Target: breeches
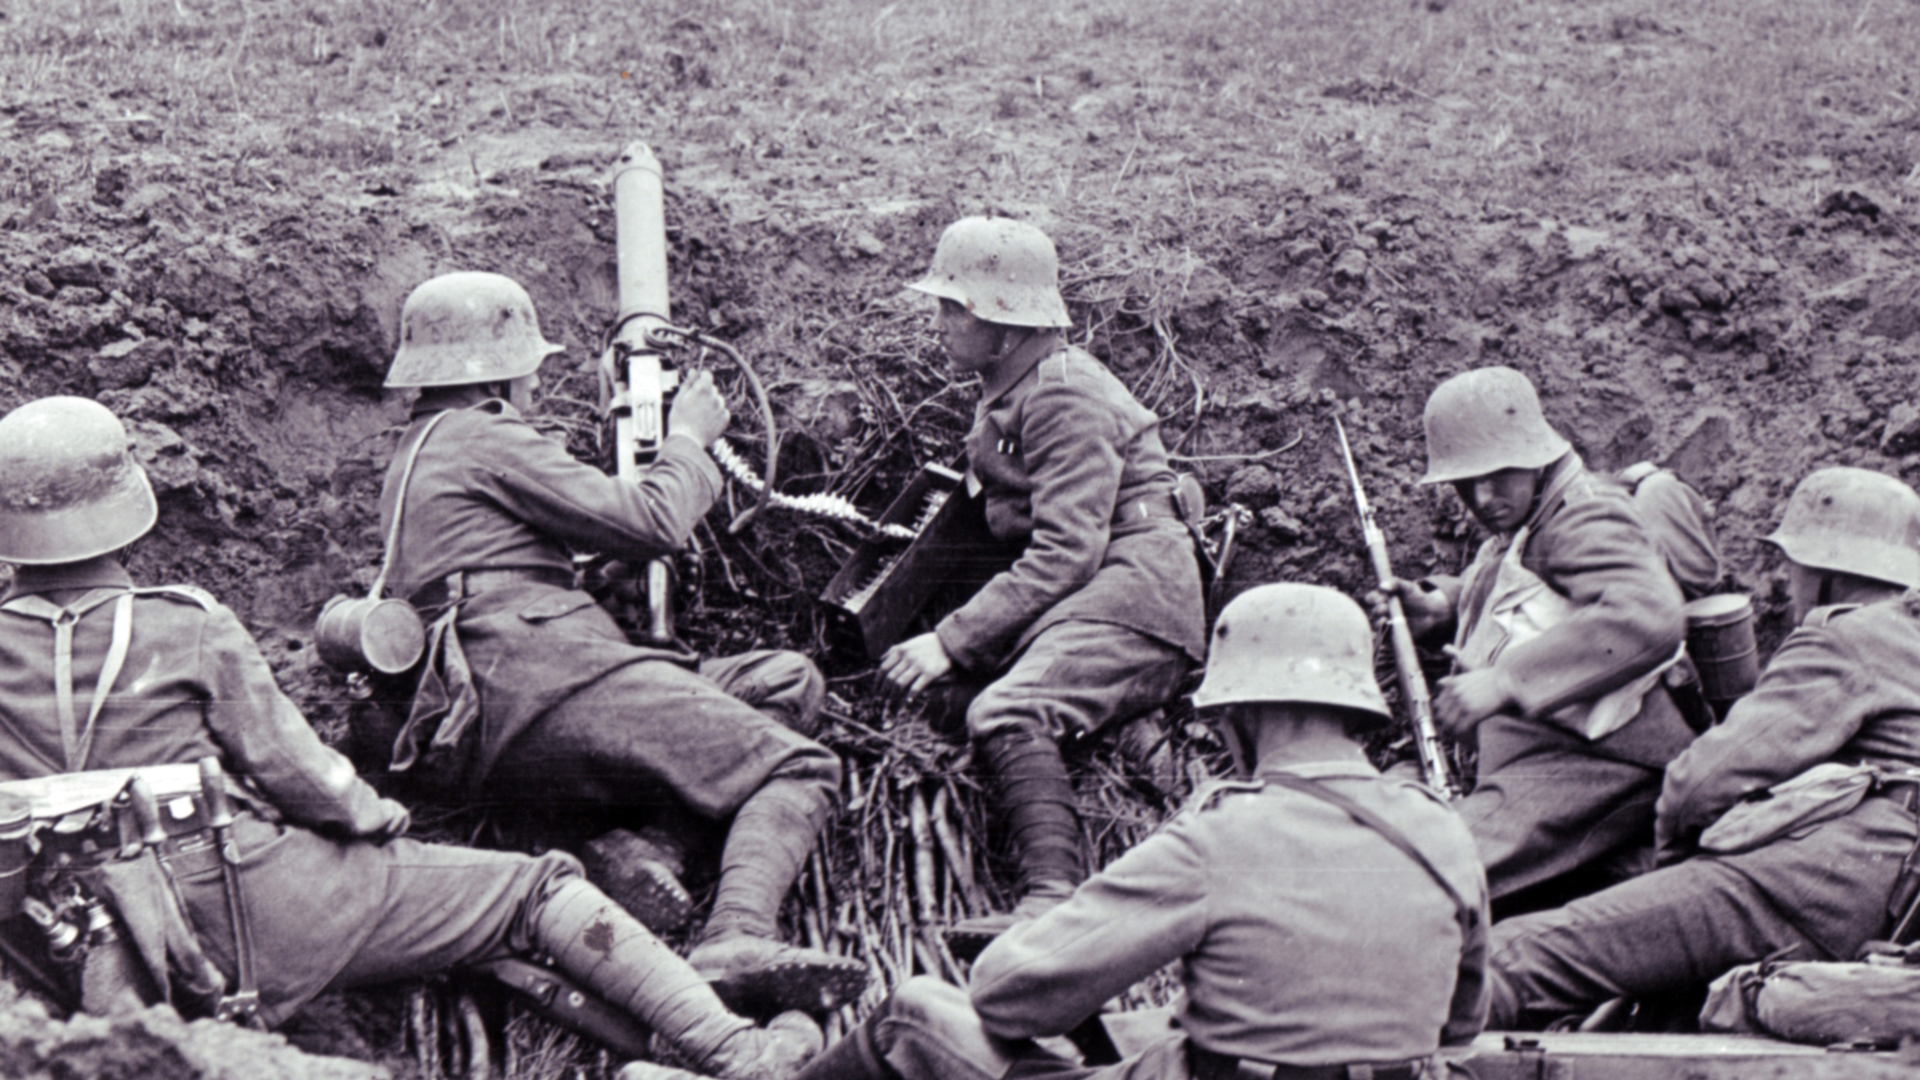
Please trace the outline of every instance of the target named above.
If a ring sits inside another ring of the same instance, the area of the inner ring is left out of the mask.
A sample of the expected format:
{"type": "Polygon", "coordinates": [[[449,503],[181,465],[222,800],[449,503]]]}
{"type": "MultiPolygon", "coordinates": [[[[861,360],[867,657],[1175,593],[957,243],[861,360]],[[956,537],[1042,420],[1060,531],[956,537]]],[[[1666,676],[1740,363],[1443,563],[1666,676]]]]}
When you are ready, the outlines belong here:
{"type": "Polygon", "coordinates": [[[1089,733],[1160,706],[1172,698],[1191,664],[1182,650],[1123,626],[1091,621],[1067,620],[1044,629],[1001,676],[975,696],[966,713],[968,732],[976,739],[1017,724],[1030,724],[1058,739],[1067,735],[1089,733]]]}
{"type": "Polygon", "coordinates": [[[1801,960],[1852,959],[1863,942],[1886,932],[1888,899],[1915,838],[1914,815],[1892,799],[1871,797],[1852,812],[1801,835],[1785,837],[1748,852],[1723,856],[1700,856],[1641,876],[1555,909],[1498,922],[1491,931],[1489,977],[1493,1003],[1489,1028],[1531,1025],[1620,996],[1641,996],[1704,984],[1738,964],[1756,962],[1788,947],[1801,960]]]}
{"type": "MultiPolygon", "coordinates": [[[[319,991],[410,978],[527,951],[532,919],[557,882],[581,872],[573,857],[555,852],[537,857],[396,839],[381,843],[332,839],[296,826],[277,825],[243,813],[233,829],[241,859],[241,884],[255,942],[264,1020],[276,1024],[319,991]]],[[[234,937],[217,849],[205,846],[166,856],[196,938],[209,959],[232,980],[236,973],[234,937]]],[[[150,922],[121,904],[121,914],[139,941],[150,922]]]]}
{"type": "MultiPolygon", "coordinates": [[[[1655,805],[1663,776],[1659,771],[1582,752],[1545,738],[1483,766],[1474,791],[1457,807],[1473,836],[1486,871],[1491,898],[1495,900],[1651,846],[1655,805]]],[[[1483,724],[1482,751],[1489,745],[1484,729],[1500,725],[1515,728],[1535,722],[1497,716],[1483,724]]]]}
{"type": "Polygon", "coordinates": [[[708,819],[726,818],[773,778],[784,779],[819,789],[829,802],[837,792],[841,765],[833,753],[794,729],[811,725],[825,690],[817,670],[805,658],[793,653],[763,652],[704,661],[698,674],[666,660],[645,660],[616,669],[565,699],[533,722],[503,753],[490,781],[493,789],[521,799],[621,807],[681,805],[708,819]]]}

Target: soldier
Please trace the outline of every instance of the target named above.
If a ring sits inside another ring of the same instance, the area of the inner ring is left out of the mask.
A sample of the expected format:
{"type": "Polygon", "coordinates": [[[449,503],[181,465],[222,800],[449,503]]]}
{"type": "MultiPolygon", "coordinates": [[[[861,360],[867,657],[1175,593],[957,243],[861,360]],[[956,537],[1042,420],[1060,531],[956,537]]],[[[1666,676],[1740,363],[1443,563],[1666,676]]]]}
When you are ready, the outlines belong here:
{"type": "Polygon", "coordinates": [[[1284,583],[1253,589],[1235,599],[1219,618],[1206,677],[1194,698],[1231,747],[1242,779],[1202,788],[1182,814],[1082,885],[1065,903],[1006,931],[979,956],[966,991],[928,977],[916,978],[800,1074],[817,1080],[970,1080],[1005,1076],[1169,1078],[1253,1076],[1406,1080],[1422,1076],[1437,1046],[1471,1042],[1484,1015],[1485,882],[1466,829],[1438,795],[1410,781],[1381,777],[1356,739],[1387,722],[1389,713],[1373,676],[1371,628],[1361,607],[1333,589],[1284,583]],[[1117,1065],[1091,1068],[1056,1056],[1030,1040],[1072,1031],[1110,999],[1177,960],[1184,990],[1177,1021],[1142,1052],[1117,1065]]]}
{"type": "Polygon", "coordinates": [[[1459,374],[1433,390],[1424,412],[1429,468],[1421,483],[1449,483],[1491,536],[1464,577],[1397,583],[1416,635],[1451,623],[1457,673],[1441,681],[1435,700],[1436,720],[1455,739],[1478,735],[1478,783],[1459,809],[1479,844],[1497,915],[1549,906],[1650,867],[1652,811],[1664,765],[1686,746],[1692,734],[1661,676],[1678,658],[1685,630],[1679,591],[1656,552],[1625,490],[1589,472],[1565,439],[1546,424],[1532,383],[1517,370],[1495,366],[1459,374]]]}
{"type": "Polygon", "coordinates": [[[1527,1026],[1620,996],[1637,997],[1702,985],[1734,966],[1784,954],[1807,960],[1851,960],[1867,940],[1883,937],[1914,892],[1910,866],[1916,842],[1916,785],[1920,775],[1920,594],[1906,591],[1920,586],[1920,495],[1896,479],[1859,468],[1826,468],[1809,475],[1792,493],[1779,528],[1768,538],[1787,558],[1791,604],[1799,624],[1772,658],[1754,690],[1668,767],[1657,824],[1663,868],[1567,905],[1500,923],[1493,932],[1493,1022],[1497,1027],[1527,1026]]]}
{"type": "Polygon", "coordinates": [[[1687,601],[1710,594],[1726,575],[1711,520],[1713,512],[1698,491],[1673,471],[1643,460],[1616,472],[1615,477],[1628,488],[1656,551],[1660,554],[1687,601]]]}
{"type": "MultiPolygon", "coordinates": [[[[856,997],[868,978],[858,961],[779,943],[777,914],[837,796],[841,763],[810,737],[825,688],[811,661],[791,652],[759,652],[705,661],[678,650],[635,646],[590,595],[574,588],[572,551],[599,551],[638,563],[681,547],[721,490],[721,475],[706,450],[728,423],[728,409],[704,371],[685,379],[672,403],[668,438],[635,484],[579,462],[525,421],[542,359],[561,348],[543,340],[531,301],[518,283],[497,274],[454,273],[418,285],[403,306],[400,346],[385,385],[422,388],[381,496],[383,526],[400,522],[389,558],[389,583],[430,619],[430,651],[411,714],[395,745],[395,769],[422,764],[468,794],[662,811],[730,824],[712,911],[689,961],[730,1000],[787,1007],[832,1008],[856,997]]],[[[650,866],[662,890],[684,897],[666,866],[650,866]]]]}
{"type": "MultiPolygon", "coordinates": [[[[138,796],[77,833],[62,824],[41,834],[46,869],[35,903],[85,898],[106,905],[140,961],[125,965],[135,995],[208,1010],[226,1005],[271,1027],[322,991],[408,978],[519,954],[540,953],[716,1076],[779,1080],[819,1046],[817,1028],[795,1012],[762,1029],[726,1010],[704,979],[582,878],[572,857],[478,851],[405,839],[408,811],[375,793],[314,731],[278,688],[256,645],[230,610],[192,586],[135,587],[118,553],[153,527],[158,507],[121,424],[106,408],[83,398],[53,397],[23,405],[0,420],[0,559],[18,567],[0,612],[0,781],[58,777],[73,788],[95,771],[220,760],[236,810],[231,828],[241,917],[231,918],[213,800],[170,800],[139,823],[138,796]],[[128,856],[122,838],[142,835],[141,824],[169,834],[149,852],[128,856]]],[[[82,986],[97,1004],[114,1003],[98,986],[82,986]]],[[[93,937],[95,950],[109,947],[110,932],[93,937]]]]}
{"type": "Polygon", "coordinates": [[[936,327],[955,371],[980,374],[983,384],[967,446],[969,494],[984,493],[988,523],[995,537],[1025,545],[1014,564],[927,633],[893,646],[880,662],[884,676],[911,694],[957,670],[976,680],[993,680],[970,703],[965,718],[981,768],[991,778],[1019,859],[1021,899],[1012,914],[966,920],[948,935],[956,951],[969,956],[1017,917],[1030,917],[1063,900],[1086,875],[1075,795],[1057,745],[1068,734],[1085,734],[1157,707],[1172,697],[1191,665],[1204,658],[1205,629],[1199,570],[1155,417],[1094,357],[1065,343],[1062,330],[1071,324],[1058,290],[1056,249],[1039,228],[1006,219],[966,218],[944,231],[926,277],[911,287],[939,298],[936,327]]]}

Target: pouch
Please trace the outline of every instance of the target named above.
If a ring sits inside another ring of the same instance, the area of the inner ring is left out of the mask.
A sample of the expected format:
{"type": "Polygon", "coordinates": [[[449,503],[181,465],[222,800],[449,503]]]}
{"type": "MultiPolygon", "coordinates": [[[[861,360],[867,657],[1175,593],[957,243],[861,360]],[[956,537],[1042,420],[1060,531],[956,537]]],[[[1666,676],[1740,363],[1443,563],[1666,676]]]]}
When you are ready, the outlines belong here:
{"type": "Polygon", "coordinates": [[[1876,777],[1873,769],[1867,766],[1829,762],[1816,765],[1768,789],[1764,797],[1736,803],[1700,835],[1699,850],[1715,854],[1732,854],[1747,851],[1778,838],[1840,816],[1854,809],[1872,789],[1876,777]]]}

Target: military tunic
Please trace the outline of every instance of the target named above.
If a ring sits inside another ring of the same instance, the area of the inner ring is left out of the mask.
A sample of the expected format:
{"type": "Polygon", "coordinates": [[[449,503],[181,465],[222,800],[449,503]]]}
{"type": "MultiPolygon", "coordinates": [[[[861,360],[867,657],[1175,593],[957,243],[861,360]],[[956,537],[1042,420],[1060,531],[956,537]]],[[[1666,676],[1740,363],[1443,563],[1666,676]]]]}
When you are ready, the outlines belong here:
{"type": "MultiPolygon", "coordinates": [[[[1480,724],[1477,786],[1459,807],[1480,848],[1495,901],[1647,848],[1662,767],[1686,746],[1692,734],[1663,684],[1650,689],[1634,717],[1613,733],[1592,741],[1558,723],[1563,711],[1615,691],[1673,658],[1685,633],[1680,594],[1652,547],[1626,491],[1589,473],[1571,452],[1547,470],[1520,563],[1576,608],[1565,621],[1498,654],[1496,663],[1518,695],[1518,715],[1498,714],[1480,724]]],[[[1451,597],[1463,626],[1483,614],[1508,537],[1490,539],[1464,579],[1434,578],[1451,597]]]]}
{"type": "MultiPolygon", "coordinates": [[[[211,755],[252,788],[235,825],[245,895],[252,915],[264,1020],[275,1024],[321,990],[416,975],[525,950],[529,916],[556,880],[579,871],[567,855],[529,857],[383,838],[406,824],[405,808],[379,797],[338,753],[325,746],[276,684],[258,648],[231,611],[196,589],[135,595],[126,662],[98,717],[87,769],[191,763],[211,755]]],[[[0,610],[0,780],[30,779],[66,771],[55,700],[54,629],[45,619],[0,610]]],[[[232,985],[236,971],[222,875],[211,848],[167,854],[201,944],[232,985]]],[[[61,604],[74,602],[90,589],[129,590],[132,582],[120,566],[100,560],[77,567],[20,568],[9,600],[33,594],[61,604]]],[[[87,611],[74,626],[72,678],[83,714],[109,648],[114,604],[87,611]]]]}
{"type": "Polygon", "coordinates": [[[978,1059],[983,1047],[1023,1060],[1035,1076],[1187,1077],[1186,1044],[1251,1061],[1307,1066],[1420,1060],[1442,1046],[1472,1041],[1484,1015],[1485,885],[1471,839],[1455,814],[1425,787],[1380,775],[1356,754],[1353,760],[1268,765],[1263,770],[1319,780],[1395,825],[1478,912],[1471,929],[1463,929],[1453,899],[1406,854],[1329,802],[1276,785],[1225,785],[1083,884],[1067,902],[1006,932],[981,954],[967,988],[978,1032],[1001,1043],[966,1038],[952,1018],[936,1015],[952,992],[916,982],[878,1024],[874,1040],[890,1065],[912,1080],[977,1075],[953,1062],[978,1059]],[[1177,1030],[1133,1060],[1099,1070],[1042,1066],[1046,1053],[1023,1041],[1066,1033],[1138,981],[1177,960],[1182,989],[1177,1030]]]}
{"type": "MultiPolygon", "coordinates": [[[[1496,1026],[1513,1026],[1616,998],[1703,984],[1732,967],[1796,946],[1795,959],[1852,959],[1862,943],[1887,932],[1889,895],[1917,836],[1910,787],[1895,786],[1884,796],[1869,796],[1848,813],[1737,854],[1694,856],[1574,903],[1496,925],[1493,944],[1496,1026]]],[[[1656,829],[1667,860],[1686,854],[1701,831],[1742,799],[1825,761],[1920,767],[1920,622],[1911,596],[1854,609],[1818,609],[1788,637],[1769,663],[1753,692],[1734,705],[1724,723],[1703,735],[1669,766],[1656,829]]]]}
{"type": "Polygon", "coordinates": [[[1190,664],[1205,658],[1205,617],[1193,539],[1180,519],[1173,495],[1175,482],[1154,416],[1099,361],[1050,332],[1037,334],[987,373],[967,443],[968,483],[983,493],[988,525],[997,539],[1025,543],[1019,559],[935,627],[942,646],[959,667],[982,677],[1014,662],[968,709],[969,727],[976,736],[1025,719],[1054,734],[1094,730],[1114,718],[1157,706],[1170,697],[1190,664]]]}
{"type": "MultiPolygon", "coordinates": [[[[777,770],[806,774],[803,780],[830,796],[838,784],[838,758],[792,729],[809,724],[825,690],[816,668],[796,653],[758,653],[715,664],[676,650],[635,646],[589,594],[571,588],[573,550],[596,551],[637,562],[678,549],[720,492],[721,475],[704,450],[684,435],[666,439],[656,461],[629,482],[577,461],[557,442],[540,434],[505,401],[492,400],[448,412],[419,449],[388,579],[396,595],[413,596],[455,573],[512,570],[517,578],[473,592],[460,602],[454,625],[470,676],[477,725],[441,767],[470,795],[491,789],[541,799],[577,797],[600,803],[630,805],[675,798],[707,818],[730,815],[777,770]],[[486,783],[503,766],[511,773],[491,788],[486,783]]],[[[434,414],[421,408],[389,470],[381,502],[383,528],[390,528],[405,459],[434,414]]],[[[414,731],[412,746],[424,746],[436,732],[414,731]]]]}

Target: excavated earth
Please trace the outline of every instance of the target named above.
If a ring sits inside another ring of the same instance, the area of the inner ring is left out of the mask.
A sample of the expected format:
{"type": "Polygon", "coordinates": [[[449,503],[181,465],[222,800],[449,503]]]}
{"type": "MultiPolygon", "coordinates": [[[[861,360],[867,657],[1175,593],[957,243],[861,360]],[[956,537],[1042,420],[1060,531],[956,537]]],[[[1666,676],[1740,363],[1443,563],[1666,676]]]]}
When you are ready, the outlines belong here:
{"type": "MultiPolygon", "coordinates": [[[[461,5],[413,17],[376,4],[269,4],[248,14],[188,3],[74,7],[99,25],[61,25],[17,5],[0,26],[8,57],[91,55],[98,82],[15,72],[0,107],[0,409],[55,392],[94,397],[126,418],[163,503],[159,528],[132,553],[139,577],[203,584],[254,628],[285,685],[331,740],[347,739],[348,689],[314,658],[309,629],[325,598],[370,584],[380,555],[374,496],[405,416],[405,396],[381,391],[402,298],[419,280],[450,269],[498,269],[528,285],[550,337],[568,347],[545,371],[552,427],[584,452],[591,442],[597,339],[616,312],[609,164],[628,139],[646,138],[665,162],[674,317],[741,347],[773,389],[787,491],[838,491],[877,512],[919,463],[950,458],[969,415],[970,388],[947,383],[920,304],[903,291],[954,217],[987,211],[1035,220],[1057,239],[1075,334],[1162,414],[1167,441],[1218,501],[1254,511],[1231,581],[1308,580],[1361,590],[1368,573],[1330,419],[1343,416],[1403,573],[1460,567],[1478,539],[1450,492],[1422,488],[1421,404],[1442,378],[1489,362],[1516,365],[1539,383],[1549,417],[1597,468],[1651,459],[1673,466],[1710,497],[1736,584],[1756,595],[1765,647],[1783,634],[1784,586],[1762,543],[1794,481],[1818,465],[1857,464],[1919,482],[1920,120],[1913,108],[1833,106],[1810,141],[1756,147],[1733,167],[1709,154],[1611,164],[1487,136],[1480,101],[1457,86],[1435,95],[1372,75],[1278,82],[1233,102],[1233,44],[1203,35],[1142,41],[1112,9],[1071,5],[1049,48],[1003,54],[888,33],[888,9],[856,22],[874,48],[863,82],[825,77],[825,38],[778,30],[773,14],[715,3],[646,26],[583,2],[575,15],[540,14],[545,52],[461,5]],[[247,28],[255,54],[224,69],[296,81],[301,108],[251,104],[248,88],[171,84],[138,65],[114,82],[114,47],[221,58],[247,28]],[[446,35],[489,47],[435,50],[432,17],[446,35]]],[[[864,662],[823,651],[822,615],[812,601],[858,534],[777,512],[739,538],[704,532],[685,629],[704,649],[797,646],[821,656],[847,711],[886,711],[864,662]]],[[[1567,93],[1578,72],[1608,66],[1627,78],[1669,78],[1711,47],[1682,12],[1540,0],[1481,47],[1488,92],[1567,93]]],[[[1895,98],[1914,93],[1909,72],[1880,72],[1895,98]]],[[[1455,18],[1436,3],[1401,18],[1455,18]]]]}

